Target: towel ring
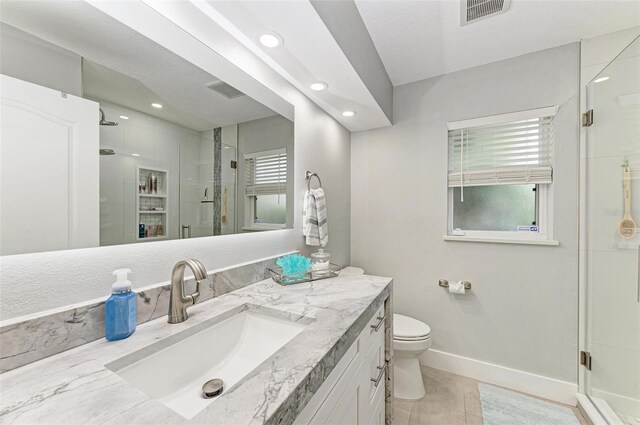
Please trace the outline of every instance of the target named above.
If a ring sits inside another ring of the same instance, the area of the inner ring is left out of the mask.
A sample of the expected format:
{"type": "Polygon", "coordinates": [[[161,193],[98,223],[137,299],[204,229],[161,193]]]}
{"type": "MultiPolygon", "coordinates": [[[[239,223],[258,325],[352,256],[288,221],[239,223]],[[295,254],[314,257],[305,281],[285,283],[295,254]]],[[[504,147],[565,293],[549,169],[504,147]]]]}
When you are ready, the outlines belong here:
{"type": "Polygon", "coordinates": [[[311,173],[310,171],[306,171],[306,179],[308,182],[308,188],[309,192],[311,189],[310,184],[311,186],[311,180],[314,175],[317,179],[319,184],[319,188],[323,187],[322,186],[321,180],[317,173],[311,173]]]}

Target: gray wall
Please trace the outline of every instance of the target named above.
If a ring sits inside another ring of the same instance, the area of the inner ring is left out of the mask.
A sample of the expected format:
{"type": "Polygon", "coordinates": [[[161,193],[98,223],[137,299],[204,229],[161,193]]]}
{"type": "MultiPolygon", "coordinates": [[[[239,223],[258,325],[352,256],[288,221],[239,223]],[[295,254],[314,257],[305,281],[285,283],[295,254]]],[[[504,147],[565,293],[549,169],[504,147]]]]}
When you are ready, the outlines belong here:
{"type": "Polygon", "coordinates": [[[367,273],[394,277],[395,311],[418,318],[431,326],[433,349],[572,382],[577,380],[578,252],[578,123],[579,45],[572,44],[397,87],[394,93],[394,127],[352,134],[352,210],[351,257],[353,265],[364,267],[367,273]],[[553,196],[554,239],[560,242],[559,247],[443,241],[447,220],[447,122],[542,107],[560,105],[556,121],[553,196]],[[464,296],[453,296],[436,284],[440,278],[472,281],[473,289],[464,296]]]}
{"type": "Polygon", "coordinates": [[[43,86],[78,96],[82,96],[82,59],[79,55],[32,36],[9,25],[1,23],[0,28],[0,73],[6,75],[43,86]]]}

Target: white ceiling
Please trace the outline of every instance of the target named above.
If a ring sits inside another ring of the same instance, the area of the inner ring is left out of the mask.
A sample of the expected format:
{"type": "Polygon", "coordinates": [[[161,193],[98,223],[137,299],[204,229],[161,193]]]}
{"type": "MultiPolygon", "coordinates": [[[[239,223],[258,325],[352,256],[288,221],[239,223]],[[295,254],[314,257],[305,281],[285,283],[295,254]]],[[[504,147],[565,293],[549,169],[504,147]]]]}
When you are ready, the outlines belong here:
{"type": "Polygon", "coordinates": [[[87,59],[83,69],[83,90],[86,96],[103,100],[143,112],[195,130],[201,131],[223,125],[248,121],[275,115],[272,110],[247,96],[232,99],[228,99],[208,88],[207,84],[219,81],[217,78],[94,8],[85,2],[73,1],[2,1],[2,21],[32,35],[69,50],[87,59]],[[150,102],[159,102],[165,106],[160,110],[150,107],[150,102]]]}
{"type": "Polygon", "coordinates": [[[224,27],[246,47],[279,73],[299,90],[351,131],[357,131],[391,125],[391,123],[345,55],[316,11],[308,0],[228,1],[208,0],[198,1],[194,0],[194,4],[210,19],[224,27]],[[276,48],[267,48],[258,43],[258,37],[265,32],[277,32],[284,40],[283,44],[276,48]],[[318,80],[328,83],[329,89],[318,93],[310,90],[309,84],[318,80]],[[342,116],[344,110],[354,110],[358,114],[354,117],[347,118],[342,116]]]}
{"type": "Polygon", "coordinates": [[[460,26],[460,2],[456,0],[389,1],[373,0],[355,0],[357,6],[394,86],[403,84],[578,41],[583,39],[640,25],[640,1],[634,0],[512,0],[509,12],[464,26],[460,26]]]}
{"type": "MultiPolygon", "coordinates": [[[[459,0],[354,0],[392,82],[395,86],[577,41],[581,39],[640,25],[640,0],[511,0],[511,11],[461,27],[459,0]]],[[[179,113],[186,112],[200,122],[189,124],[193,128],[245,121],[273,114],[271,110],[246,97],[228,101],[205,87],[214,77],[83,2],[2,0],[2,20],[77,53],[104,67],[133,78],[136,90],[125,89],[122,80],[103,70],[89,69],[97,83],[86,86],[91,95],[141,110],[155,93],[168,107],[154,114],[172,114],[172,121],[187,124],[179,113]],[[217,96],[221,102],[210,102],[210,96],[217,96]],[[130,100],[119,101],[113,97],[120,96],[130,100]]],[[[352,132],[391,124],[309,0],[281,1],[238,1],[190,0],[205,26],[212,20],[352,132]],[[256,40],[263,31],[275,31],[284,38],[284,45],[275,49],[264,48],[256,40]],[[329,83],[329,89],[323,92],[312,92],[308,86],[314,79],[329,83]],[[340,113],[349,109],[358,111],[355,117],[345,118],[340,113]]],[[[179,4],[146,0],[150,4],[179,4]]]]}

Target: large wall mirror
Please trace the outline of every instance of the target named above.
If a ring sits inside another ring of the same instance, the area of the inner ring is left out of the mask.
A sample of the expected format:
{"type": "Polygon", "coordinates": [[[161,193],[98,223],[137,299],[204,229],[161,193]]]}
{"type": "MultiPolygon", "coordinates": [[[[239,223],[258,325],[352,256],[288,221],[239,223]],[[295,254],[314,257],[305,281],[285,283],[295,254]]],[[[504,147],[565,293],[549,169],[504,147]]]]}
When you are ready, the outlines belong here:
{"type": "Polygon", "coordinates": [[[4,255],[220,235],[292,227],[294,123],[230,85],[81,1],[2,1],[0,70],[2,80],[1,145],[0,254],[4,255]]]}

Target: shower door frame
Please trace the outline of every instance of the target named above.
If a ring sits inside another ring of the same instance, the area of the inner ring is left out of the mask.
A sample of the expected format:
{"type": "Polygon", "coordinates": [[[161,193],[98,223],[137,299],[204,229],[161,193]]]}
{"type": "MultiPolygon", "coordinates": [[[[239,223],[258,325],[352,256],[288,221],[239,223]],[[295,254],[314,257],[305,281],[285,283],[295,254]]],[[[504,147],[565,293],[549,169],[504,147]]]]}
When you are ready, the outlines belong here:
{"type": "MultiPolygon", "coordinates": [[[[588,282],[587,276],[588,268],[588,219],[587,214],[588,208],[587,189],[587,145],[589,125],[581,124],[580,129],[579,164],[579,249],[578,257],[579,267],[578,351],[578,392],[576,396],[578,403],[578,407],[585,416],[595,425],[623,425],[622,421],[608,404],[606,400],[601,403],[596,403],[588,393],[591,383],[591,370],[580,362],[581,354],[589,351],[589,340],[588,331],[592,328],[591,317],[589,313],[588,282]]],[[[632,39],[590,80],[584,86],[580,85],[580,118],[579,122],[583,122],[584,114],[591,109],[589,94],[589,86],[635,42],[640,38],[640,34],[632,39]]]]}

